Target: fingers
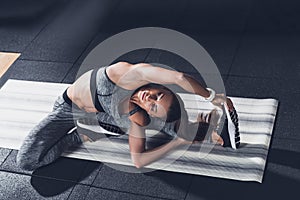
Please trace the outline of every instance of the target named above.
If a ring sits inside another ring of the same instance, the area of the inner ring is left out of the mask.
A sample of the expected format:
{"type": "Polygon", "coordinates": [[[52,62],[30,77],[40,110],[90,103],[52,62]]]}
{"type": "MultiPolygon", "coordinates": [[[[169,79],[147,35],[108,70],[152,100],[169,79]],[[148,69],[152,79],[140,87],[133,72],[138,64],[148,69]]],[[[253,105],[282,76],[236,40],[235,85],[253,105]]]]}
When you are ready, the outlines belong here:
{"type": "Polygon", "coordinates": [[[224,94],[217,94],[212,102],[214,105],[218,106],[223,105],[223,104],[226,100],[226,98],[224,94]]]}
{"type": "Polygon", "coordinates": [[[204,118],[203,113],[198,113],[197,120],[197,122],[203,122],[206,121],[202,118],[204,118]]]}

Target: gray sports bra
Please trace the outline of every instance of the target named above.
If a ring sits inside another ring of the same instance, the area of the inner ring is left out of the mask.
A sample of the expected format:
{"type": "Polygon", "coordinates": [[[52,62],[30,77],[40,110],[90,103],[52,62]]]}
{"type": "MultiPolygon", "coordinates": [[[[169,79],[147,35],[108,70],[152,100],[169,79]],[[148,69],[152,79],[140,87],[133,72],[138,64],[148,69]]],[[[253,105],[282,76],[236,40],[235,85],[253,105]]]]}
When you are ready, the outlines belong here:
{"type": "Polygon", "coordinates": [[[118,109],[119,104],[120,105],[121,101],[127,97],[132,95],[136,90],[127,90],[118,86],[114,82],[110,80],[106,72],[106,67],[100,67],[102,68],[97,68],[93,70],[91,77],[91,81],[90,86],[94,104],[98,111],[107,113],[113,117],[116,124],[123,128],[129,128],[130,124],[130,120],[127,118],[142,109],[138,106],[137,106],[127,114],[120,115],[118,109]]]}
{"type": "MultiPolygon", "coordinates": [[[[93,70],[91,80],[91,90],[94,103],[97,110],[102,111],[98,115],[98,120],[112,124],[117,126],[121,128],[129,129],[131,122],[129,119],[129,116],[132,115],[142,109],[138,106],[137,106],[127,114],[120,115],[118,109],[119,104],[120,105],[121,101],[127,97],[132,95],[137,90],[127,90],[118,86],[112,81],[109,78],[106,73],[106,67],[100,67],[102,68],[97,68],[93,70]]],[[[161,120],[157,118],[151,118],[151,123],[149,124],[149,128],[160,130],[165,133],[174,137],[176,134],[174,130],[175,122],[166,123],[161,120]]]]}

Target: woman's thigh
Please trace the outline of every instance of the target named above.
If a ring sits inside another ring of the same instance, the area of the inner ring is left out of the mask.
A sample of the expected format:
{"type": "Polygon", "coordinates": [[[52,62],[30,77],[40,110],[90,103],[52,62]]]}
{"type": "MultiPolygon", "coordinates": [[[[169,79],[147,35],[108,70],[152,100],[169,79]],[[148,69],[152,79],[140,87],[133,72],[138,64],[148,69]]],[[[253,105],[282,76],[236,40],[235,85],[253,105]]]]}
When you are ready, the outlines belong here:
{"type": "Polygon", "coordinates": [[[79,117],[84,117],[85,115],[84,111],[76,110],[72,109],[62,98],[58,98],[55,103],[52,112],[50,113],[32,129],[26,137],[21,147],[19,152],[24,154],[24,153],[28,154],[37,155],[43,154],[46,150],[47,151],[54,145],[72,129],[75,127],[74,120],[79,117]]]}

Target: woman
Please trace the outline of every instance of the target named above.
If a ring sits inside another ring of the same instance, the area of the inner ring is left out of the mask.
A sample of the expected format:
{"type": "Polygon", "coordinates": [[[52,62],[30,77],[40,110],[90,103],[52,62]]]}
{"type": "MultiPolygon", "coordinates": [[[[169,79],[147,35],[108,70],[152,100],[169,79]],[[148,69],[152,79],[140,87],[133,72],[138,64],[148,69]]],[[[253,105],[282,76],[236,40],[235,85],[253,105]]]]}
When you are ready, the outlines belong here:
{"type": "MultiPolygon", "coordinates": [[[[138,168],[142,167],[160,158],[165,154],[178,146],[193,142],[179,136],[185,136],[184,130],[188,125],[187,120],[180,120],[183,113],[180,109],[180,103],[175,94],[161,84],[175,84],[181,87],[187,91],[202,96],[206,99],[214,104],[219,106],[223,103],[225,99],[223,95],[216,95],[212,89],[205,89],[196,81],[191,77],[183,73],[153,66],[149,64],[142,63],[133,65],[125,62],[119,62],[110,66],[102,68],[98,68],[87,72],[77,79],[56,101],[52,112],[35,127],[25,139],[17,155],[17,163],[22,169],[32,170],[52,162],[60,156],[68,147],[81,144],[84,141],[93,139],[93,134],[79,134],[75,128],[74,120],[87,119],[97,117],[97,120],[106,124],[113,124],[119,127],[126,129],[129,134],[129,143],[130,151],[133,163],[138,168]],[[157,118],[164,119],[167,123],[172,124],[165,131],[177,131],[178,136],[166,144],[151,150],[145,149],[145,130],[151,123],[151,118],[157,118]]],[[[222,140],[214,130],[212,139],[222,144],[222,140]]],[[[231,101],[227,100],[229,109],[233,109],[231,101]]]]}

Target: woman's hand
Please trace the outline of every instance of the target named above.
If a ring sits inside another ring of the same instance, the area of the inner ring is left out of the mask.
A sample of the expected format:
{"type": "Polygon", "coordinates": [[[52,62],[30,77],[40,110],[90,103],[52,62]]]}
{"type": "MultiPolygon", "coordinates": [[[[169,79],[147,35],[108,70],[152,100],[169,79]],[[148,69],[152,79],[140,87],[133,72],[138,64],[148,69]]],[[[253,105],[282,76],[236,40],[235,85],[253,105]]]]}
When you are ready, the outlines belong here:
{"type": "Polygon", "coordinates": [[[234,107],[232,102],[230,98],[227,97],[223,94],[216,94],[215,98],[213,99],[211,103],[216,106],[220,107],[221,108],[224,104],[226,102],[227,107],[229,111],[232,111],[234,107]]]}
{"type": "Polygon", "coordinates": [[[189,141],[183,138],[179,137],[178,136],[175,140],[177,141],[179,145],[190,145],[194,143],[193,141],[189,141]]]}
{"type": "Polygon", "coordinates": [[[216,94],[215,97],[211,102],[213,105],[220,107],[222,107],[224,103],[226,100],[226,98],[224,94],[216,94]]]}

